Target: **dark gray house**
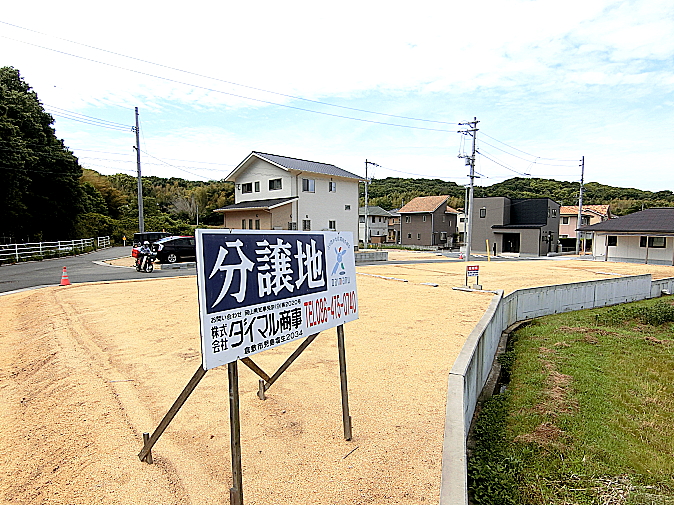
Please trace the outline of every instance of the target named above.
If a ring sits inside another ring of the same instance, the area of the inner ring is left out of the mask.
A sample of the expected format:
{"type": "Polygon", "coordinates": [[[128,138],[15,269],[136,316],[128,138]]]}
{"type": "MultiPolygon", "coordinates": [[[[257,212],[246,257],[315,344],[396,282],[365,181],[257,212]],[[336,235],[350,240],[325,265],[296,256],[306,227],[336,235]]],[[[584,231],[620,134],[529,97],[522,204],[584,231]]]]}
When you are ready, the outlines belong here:
{"type": "Polygon", "coordinates": [[[400,217],[400,236],[402,245],[423,246],[451,247],[453,243],[453,236],[457,231],[457,211],[447,206],[448,195],[417,197],[398,210],[400,217]]]}
{"type": "Polygon", "coordinates": [[[486,252],[488,240],[490,252],[515,254],[521,256],[543,256],[556,251],[559,238],[559,219],[560,204],[548,198],[520,199],[511,199],[507,197],[488,197],[486,198],[475,198],[470,217],[472,221],[472,231],[471,250],[477,253],[486,252]]]}

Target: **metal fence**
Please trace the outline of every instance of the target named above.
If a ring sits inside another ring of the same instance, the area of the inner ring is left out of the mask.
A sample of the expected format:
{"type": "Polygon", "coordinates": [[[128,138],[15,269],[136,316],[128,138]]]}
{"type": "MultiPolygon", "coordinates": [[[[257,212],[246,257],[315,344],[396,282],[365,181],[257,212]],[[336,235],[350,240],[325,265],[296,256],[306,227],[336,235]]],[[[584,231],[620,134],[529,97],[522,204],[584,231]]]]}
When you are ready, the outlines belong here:
{"type": "Polygon", "coordinates": [[[110,247],[111,243],[109,236],[102,237],[50,242],[46,242],[3,244],[0,245],[0,262],[4,263],[34,260],[77,254],[89,250],[110,247]]]}

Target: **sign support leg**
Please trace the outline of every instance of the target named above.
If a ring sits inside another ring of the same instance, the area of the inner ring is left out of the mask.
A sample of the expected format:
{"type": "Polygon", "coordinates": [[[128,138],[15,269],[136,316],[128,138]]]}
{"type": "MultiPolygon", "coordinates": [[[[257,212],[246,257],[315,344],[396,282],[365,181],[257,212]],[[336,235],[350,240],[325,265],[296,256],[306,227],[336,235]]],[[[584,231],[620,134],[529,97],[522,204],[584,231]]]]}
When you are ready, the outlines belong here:
{"type": "Polygon", "coordinates": [[[344,339],[344,332],[343,325],[339,325],[337,328],[337,334],[339,358],[340,379],[341,387],[342,410],[344,431],[344,437],[347,441],[352,439],[352,434],[351,417],[349,413],[348,392],[347,380],[346,363],[344,339]]]}
{"type": "Polygon", "coordinates": [[[240,427],[239,404],[238,371],[237,360],[228,364],[228,368],[230,411],[230,433],[231,447],[232,475],[233,485],[230,489],[230,505],[243,505],[242,476],[241,453],[240,427]]]}

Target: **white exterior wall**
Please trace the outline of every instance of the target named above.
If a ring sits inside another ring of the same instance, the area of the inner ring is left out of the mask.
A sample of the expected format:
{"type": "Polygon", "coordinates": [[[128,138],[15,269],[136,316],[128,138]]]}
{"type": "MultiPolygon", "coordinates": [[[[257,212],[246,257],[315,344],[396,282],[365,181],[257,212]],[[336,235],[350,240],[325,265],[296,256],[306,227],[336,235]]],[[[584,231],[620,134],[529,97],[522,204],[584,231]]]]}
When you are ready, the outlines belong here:
{"type": "MultiPolygon", "coordinates": [[[[368,215],[368,232],[371,237],[375,237],[382,236],[386,237],[388,234],[388,222],[389,218],[385,216],[374,216],[368,215]],[[371,222],[373,217],[375,218],[375,223],[371,222]]],[[[363,242],[365,235],[365,223],[359,223],[359,233],[358,237],[359,241],[363,242]]]]}
{"type": "Polygon", "coordinates": [[[336,231],[351,231],[355,240],[358,236],[358,181],[356,180],[325,176],[313,173],[300,173],[296,178],[299,199],[298,204],[298,214],[297,218],[298,230],[302,231],[302,220],[310,219],[312,231],[328,230],[329,220],[336,220],[336,231]],[[314,193],[302,191],[302,182],[304,178],[315,180],[315,189],[314,193]],[[336,192],[329,192],[329,181],[336,182],[336,192]],[[350,206],[349,210],[344,209],[346,205],[350,206]]]}
{"type": "MultiPolygon", "coordinates": [[[[598,258],[606,258],[606,249],[608,249],[608,261],[619,261],[644,263],[646,260],[646,255],[647,247],[640,247],[640,235],[629,236],[621,235],[617,235],[617,246],[606,247],[606,236],[614,234],[601,234],[597,233],[596,238],[593,242],[593,255],[598,258]]],[[[648,263],[671,264],[674,260],[674,237],[668,236],[666,239],[666,248],[648,248],[648,263]]]]}
{"type": "Polygon", "coordinates": [[[272,199],[279,198],[287,198],[293,196],[293,190],[294,178],[289,172],[262,160],[257,159],[252,161],[249,167],[245,170],[236,178],[235,187],[235,202],[239,203],[247,201],[272,199]],[[282,190],[269,191],[269,179],[282,178],[282,190]],[[243,183],[253,183],[253,193],[242,193],[241,188],[243,183]],[[255,192],[255,181],[260,182],[260,192],[255,192]]]}

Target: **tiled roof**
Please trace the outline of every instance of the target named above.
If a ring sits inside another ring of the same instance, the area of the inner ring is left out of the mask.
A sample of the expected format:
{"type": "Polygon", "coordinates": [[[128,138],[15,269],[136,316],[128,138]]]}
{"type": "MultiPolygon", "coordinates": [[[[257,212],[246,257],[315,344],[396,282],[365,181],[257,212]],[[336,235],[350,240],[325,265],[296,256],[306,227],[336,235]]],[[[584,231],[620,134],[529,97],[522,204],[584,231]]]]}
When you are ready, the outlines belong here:
{"type": "Polygon", "coordinates": [[[331,176],[335,176],[362,180],[361,177],[352,173],[330,164],[310,161],[259,152],[252,152],[257,156],[287,169],[296,170],[304,172],[311,172],[331,176]]]}
{"type": "Polygon", "coordinates": [[[237,210],[264,209],[271,209],[291,202],[297,200],[297,197],[290,197],[288,198],[283,198],[260,200],[247,201],[234,204],[217,209],[213,212],[223,212],[237,210]]]}
{"type": "MultiPolygon", "coordinates": [[[[583,212],[587,211],[591,211],[596,213],[602,216],[608,216],[609,209],[609,205],[583,205],[583,212]]],[[[578,215],[578,206],[561,206],[560,211],[560,215],[578,215]]]]}
{"type": "Polygon", "coordinates": [[[448,195],[441,195],[437,196],[433,196],[417,197],[413,199],[397,211],[401,214],[405,213],[426,212],[432,212],[442,205],[446,205],[448,195]]]}
{"type": "Polygon", "coordinates": [[[637,233],[674,233],[674,207],[668,208],[655,208],[647,209],[631,214],[592,225],[581,226],[578,230],[585,231],[591,231],[637,233]]]}
{"type": "Polygon", "coordinates": [[[458,214],[462,213],[460,211],[449,206],[447,206],[446,211],[448,213],[458,214]]]}
{"type": "MultiPolygon", "coordinates": [[[[391,217],[391,213],[382,208],[378,206],[368,206],[368,216],[378,216],[391,217]]],[[[359,207],[359,215],[365,215],[365,207],[359,207]]]]}

